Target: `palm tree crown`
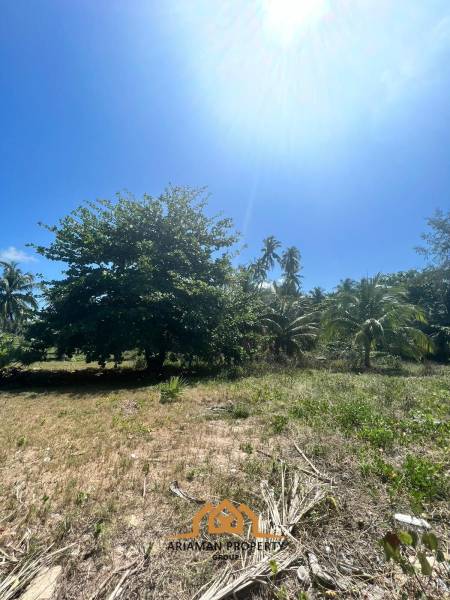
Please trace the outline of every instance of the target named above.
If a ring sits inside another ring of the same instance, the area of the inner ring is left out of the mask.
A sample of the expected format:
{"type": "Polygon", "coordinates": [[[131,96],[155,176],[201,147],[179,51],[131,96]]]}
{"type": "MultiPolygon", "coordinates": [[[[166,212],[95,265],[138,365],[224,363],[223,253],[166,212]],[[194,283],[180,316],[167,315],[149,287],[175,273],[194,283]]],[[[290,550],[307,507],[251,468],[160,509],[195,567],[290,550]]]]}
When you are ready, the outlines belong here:
{"type": "Polygon", "coordinates": [[[277,253],[277,249],[282,245],[274,236],[269,236],[263,240],[263,246],[262,250],[261,263],[267,272],[274,267],[276,261],[278,261],[281,259],[277,253]]]}
{"type": "Polygon", "coordinates": [[[329,336],[338,333],[354,336],[355,343],[363,348],[365,366],[370,367],[371,363],[370,356],[373,349],[378,345],[384,345],[392,351],[401,353],[417,359],[424,354],[432,350],[432,345],[428,337],[420,330],[411,325],[415,322],[426,322],[422,309],[405,301],[405,293],[400,289],[386,286],[382,281],[381,275],[379,274],[372,278],[364,278],[352,288],[341,288],[333,299],[324,319],[325,332],[329,336]]]}
{"type": "Polygon", "coordinates": [[[301,257],[300,252],[296,247],[291,246],[284,252],[281,258],[281,266],[283,270],[283,279],[282,290],[285,294],[294,296],[298,294],[299,292],[301,280],[300,271],[300,265],[301,257]]]}
{"type": "Polygon", "coordinates": [[[0,324],[7,332],[17,332],[32,310],[37,308],[37,304],[33,295],[34,279],[30,273],[23,273],[16,263],[12,262],[8,263],[4,262],[0,262],[3,267],[3,273],[0,279],[0,324]]]}
{"type": "Polygon", "coordinates": [[[262,322],[272,336],[273,342],[273,349],[276,355],[285,352],[288,356],[292,356],[311,346],[317,337],[319,315],[315,312],[306,312],[307,307],[302,299],[295,301],[281,298],[277,299],[276,303],[269,308],[268,313],[263,317],[262,322]]]}

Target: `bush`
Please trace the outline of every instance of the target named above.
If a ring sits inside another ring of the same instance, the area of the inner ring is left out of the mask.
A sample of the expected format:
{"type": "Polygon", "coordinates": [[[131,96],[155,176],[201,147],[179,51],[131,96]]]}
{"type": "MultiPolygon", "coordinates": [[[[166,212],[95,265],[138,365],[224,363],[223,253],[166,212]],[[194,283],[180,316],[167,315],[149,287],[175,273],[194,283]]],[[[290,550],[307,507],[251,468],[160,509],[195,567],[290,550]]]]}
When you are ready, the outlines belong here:
{"type": "Polygon", "coordinates": [[[273,415],[271,423],[274,434],[278,434],[282,433],[285,429],[289,421],[288,417],[284,415],[273,415]]]}
{"type": "Polygon", "coordinates": [[[0,368],[7,366],[16,360],[17,350],[15,342],[15,338],[13,335],[5,334],[0,334],[0,368]]]}
{"type": "Polygon", "coordinates": [[[160,401],[162,404],[174,402],[176,400],[181,396],[184,390],[185,386],[185,382],[181,377],[177,376],[173,376],[166,382],[160,384],[160,401]]]}
{"type": "Polygon", "coordinates": [[[347,430],[356,428],[360,428],[365,425],[376,421],[372,406],[365,401],[356,398],[351,400],[345,401],[338,405],[337,410],[337,419],[342,428],[347,430]]]}
{"type": "Polygon", "coordinates": [[[403,475],[405,484],[415,498],[420,499],[425,499],[429,500],[438,499],[445,499],[450,491],[449,481],[444,472],[444,470],[440,465],[436,464],[425,458],[408,455],[405,460],[403,466],[403,475]]]}
{"type": "Polygon", "coordinates": [[[25,340],[21,337],[13,334],[0,333],[0,369],[15,363],[29,364],[43,358],[42,353],[32,347],[29,342],[25,340]]]}
{"type": "Polygon", "coordinates": [[[387,424],[381,423],[374,427],[364,426],[360,433],[360,438],[367,440],[371,444],[376,447],[385,449],[393,447],[396,436],[395,432],[389,428],[387,424]]]}
{"type": "Polygon", "coordinates": [[[249,417],[250,415],[250,411],[248,407],[243,404],[236,404],[231,407],[230,412],[230,416],[235,419],[245,419],[249,417]]]}

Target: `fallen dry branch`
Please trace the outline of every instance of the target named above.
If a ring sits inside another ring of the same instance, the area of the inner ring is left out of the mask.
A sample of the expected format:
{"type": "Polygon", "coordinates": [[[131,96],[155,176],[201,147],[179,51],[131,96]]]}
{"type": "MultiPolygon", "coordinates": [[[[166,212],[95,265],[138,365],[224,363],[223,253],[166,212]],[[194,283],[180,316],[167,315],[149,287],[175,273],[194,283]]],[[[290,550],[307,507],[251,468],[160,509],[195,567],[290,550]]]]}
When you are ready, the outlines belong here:
{"type": "Polygon", "coordinates": [[[186,492],[182,490],[179,486],[177,481],[173,481],[170,485],[169,488],[172,493],[184,499],[194,503],[200,504],[204,504],[206,502],[205,501],[194,497],[190,495],[186,492]]]}

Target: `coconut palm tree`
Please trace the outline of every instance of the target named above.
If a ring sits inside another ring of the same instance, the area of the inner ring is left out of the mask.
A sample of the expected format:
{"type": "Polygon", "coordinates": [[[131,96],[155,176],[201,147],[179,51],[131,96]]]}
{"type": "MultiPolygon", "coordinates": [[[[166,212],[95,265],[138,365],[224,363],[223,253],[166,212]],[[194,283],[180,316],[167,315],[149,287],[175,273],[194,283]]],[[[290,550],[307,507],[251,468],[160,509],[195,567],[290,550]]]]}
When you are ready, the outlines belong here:
{"type": "Polygon", "coordinates": [[[344,288],[335,295],[324,317],[324,326],[325,334],[329,337],[339,334],[353,336],[356,344],[362,348],[366,368],[371,366],[371,351],[378,346],[384,346],[393,351],[404,354],[417,359],[432,350],[432,344],[428,337],[421,331],[413,326],[414,322],[425,323],[425,317],[422,309],[406,301],[405,293],[399,288],[389,287],[383,283],[381,275],[379,274],[372,278],[364,278],[348,291],[344,288]]]}
{"type": "Polygon", "coordinates": [[[262,319],[262,324],[272,336],[272,345],[275,355],[279,356],[282,351],[288,356],[292,356],[301,352],[311,346],[317,337],[319,316],[317,312],[305,312],[306,304],[301,300],[296,301],[280,298],[269,309],[262,319]]]}
{"type": "Polygon", "coordinates": [[[309,293],[309,296],[313,305],[317,306],[322,304],[326,298],[325,290],[319,286],[315,286],[309,293]]]}
{"type": "Polygon", "coordinates": [[[263,240],[263,247],[261,250],[261,257],[256,260],[249,268],[249,272],[252,278],[260,289],[267,280],[268,272],[275,266],[275,262],[280,260],[280,258],[276,251],[281,246],[280,242],[276,240],[274,236],[269,236],[263,240]]]}
{"type": "Polygon", "coordinates": [[[12,262],[8,263],[1,261],[0,264],[3,268],[3,273],[0,279],[0,324],[7,332],[16,333],[20,328],[23,323],[33,310],[37,308],[37,303],[33,295],[34,279],[30,273],[23,273],[16,263],[12,262]]]}
{"type": "Polygon", "coordinates": [[[263,240],[262,256],[260,260],[262,265],[266,270],[266,272],[270,270],[274,267],[276,261],[281,260],[277,252],[277,249],[280,248],[281,244],[274,236],[269,236],[263,240]]]}
{"type": "Polygon", "coordinates": [[[299,250],[295,247],[291,245],[282,255],[280,263],[283,270],[283,282],[281,288],[282,294],[293,296],[297,295],[299,291],[301,282],[300,269],[301,269],[300,264],[301,258],[299,250]]]}

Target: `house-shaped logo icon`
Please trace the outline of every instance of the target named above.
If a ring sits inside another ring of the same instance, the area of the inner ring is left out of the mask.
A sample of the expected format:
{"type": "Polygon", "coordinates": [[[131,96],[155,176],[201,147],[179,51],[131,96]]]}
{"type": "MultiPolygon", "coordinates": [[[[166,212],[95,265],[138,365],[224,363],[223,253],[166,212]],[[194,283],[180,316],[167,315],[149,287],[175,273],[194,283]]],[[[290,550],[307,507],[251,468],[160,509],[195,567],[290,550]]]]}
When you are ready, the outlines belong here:
{"type": "Polygon", "coordinates": [[[250,521],[251,533],[255,538],[275,539],[279,540],[284,538],[284,536],[259,531],[259,518],[247,505],[242,503],[237,507],[229,500],[224,500],[216,506],[210,503],[206,503],[194,516],[192,522],[192,531],[171,536],[171,539],[197,539],[200,535],[200,527],[203,519],[207,519],[207,529],[210,534],[230,534],[243,535],[246,519],[250,521]]]}

